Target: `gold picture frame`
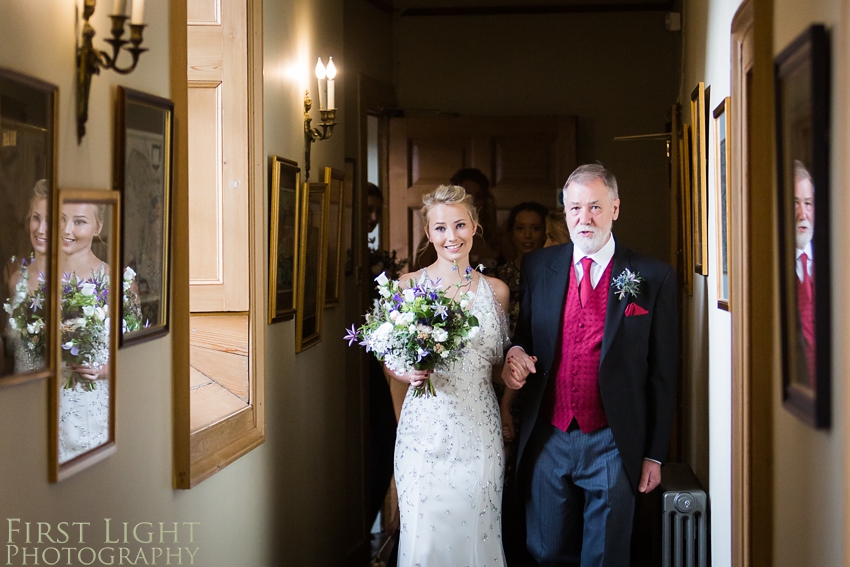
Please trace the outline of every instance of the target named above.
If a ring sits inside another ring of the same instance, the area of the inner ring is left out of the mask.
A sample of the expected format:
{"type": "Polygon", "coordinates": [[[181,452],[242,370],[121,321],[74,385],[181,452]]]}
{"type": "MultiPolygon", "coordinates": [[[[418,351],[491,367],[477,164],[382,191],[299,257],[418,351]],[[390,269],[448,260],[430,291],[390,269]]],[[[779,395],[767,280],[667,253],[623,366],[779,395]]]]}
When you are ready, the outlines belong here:
{"type": "Polygon", "coordinates": [[[691,130],[689,124],[683,124],[679,137],[679,197],[681,236],[683,288],[689,296],[693,294],[693,241],[691,195],[691,130]]]}
{"type": "Polygon", "coordinates": [[[329,167],[324,168],[324,182],[328,187],[326,199],[327,217],[327,246],[325,276],[325,309],[336,306],[339,302],[343,248],[343,239],[346,172],[329,167]]]}
{"type": "Polygon", "coordinates": [[[268,320],[269,324],[290,320],[295,316],[298,287],[298,259],[300,235],[300,216],[302,192],[298,190],[300,186],[300,170],[296,162],[279,156],[270,156],[270,171],[269,264],[269,305],[268,320]]]}
{"type": "Polygon", "coordinates": [[[57,250],[62,250],[65,260],[57,267],[64,277],[58,278],[54,288],[57,294],[54,310],[55,332],[58,339],[54,345],[58,371],[51,381],[49,423],[49,476],[51,482],[58,482],[72,476],[115,453],[116,375],[115,357],[118,350],[118,331],[122,325],[104,323],[111,314],[120,313],[118,298],[123,297],[120,264],[120,191],[62,189],[59,193],[56,229],[52,238],[57,250]],[[91,273],[79,274],[80,266],[91,273]]]}
{"type": "Polygon", "coordinates": [[[114,170],[114,187],[122,193],[122,235],[121,264],[123,275],[131,285],[131,292],[137,295],[139,308],[136,313],[127,312],[133,307],[121,301],[122,319],[130,324],[121,331],[120,344],[125,347],[167,335],[169,331],[170,289],[170,257],[173,117],[174,105],[171,100],[119,86],[116,113],[116,146],[114,170]]]}
{"type": "Polygon", "coordinates": [[[0,302],[0,329],[11,329],[0,337],[0,388],[53,376],[56,369],[54,319],[55,288],[50,282],[55,281],[56,267],[55,241],[49,233],[49,227],[54,225],[56,210],[56,178],[58,91],[56,86],[23,74],[0,68],[0,153],[4,166],[4,175],[0,177],[0,193],[3,205],[0,215],[0,302]],[[25,274],[28,287],[22,299],[16,288],[23,283],[25,274]],[[10,328],[11,319],[16,319],[17,331],[10,328]]]}
{"type": "Polygon", "coordinates": [[[731,197],[729,193],[732,186],[731,161],[731,132],[732,128],[731,109],[731,98],[725,97],[713,111],[714,125],[716,221],[717,267],[716,269],[718,308],[730,312],[730,250],[729,230],[731,215],[731,197]]]}
{"type": "Polygon", "coordinates": [[[704,83],[700,81],[692,92],[690,108],[692,135],[692,176],[691,174],[693,192],[692,199],[693,237],[693,262],[694,270],[698,275],[708,276],[708,210],[707,169],[708,162],[707,151],[707,124],[709,92],[704,83]]]}
{"type": "Polygon", "coordinates": [[[324,268],[326,264],[327,200],[326,195],[328,188],[327,183],[304,183],[302,191],[300,226],[298,280],[297,286],[296,333],[296,354],[320,342],[322,337],[322,317],[325,294],[324,268]]]}

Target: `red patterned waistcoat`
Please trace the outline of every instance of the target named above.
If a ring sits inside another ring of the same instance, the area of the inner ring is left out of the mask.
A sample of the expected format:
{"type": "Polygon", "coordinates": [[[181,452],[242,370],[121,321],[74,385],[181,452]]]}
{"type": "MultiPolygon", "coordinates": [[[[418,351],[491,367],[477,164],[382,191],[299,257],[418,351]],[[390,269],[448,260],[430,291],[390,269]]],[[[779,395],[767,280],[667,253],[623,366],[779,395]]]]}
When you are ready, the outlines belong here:
{"type": "MultiPolygon", "coordinates": [[[[573,264],[573,273],[569,283],[562,321],[562,331],[553,367],[554,387],[550,383],[551,424],[565,432],[574,418],[582,432],[587,433],[608,425],[599,387],[599,369],[607,303],[613,265],[611,260],[583,307],[579,297],[579,285],[573,264]]],[[[588,272],[582,277],[591,277],[588,272]]]]}

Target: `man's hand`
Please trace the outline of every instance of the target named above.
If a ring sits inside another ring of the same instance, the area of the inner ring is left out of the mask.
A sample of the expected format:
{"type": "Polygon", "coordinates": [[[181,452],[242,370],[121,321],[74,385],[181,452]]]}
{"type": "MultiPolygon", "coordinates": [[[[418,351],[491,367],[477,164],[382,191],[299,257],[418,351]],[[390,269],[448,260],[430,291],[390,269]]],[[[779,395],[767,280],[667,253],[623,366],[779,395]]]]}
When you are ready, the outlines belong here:
{"type": "Polygon", "coordinates": [[[533,356],[529,356],[524,350],[518,347],[512,347],[507,353],[505,362],[502,372],[502,378],[508,388],[515,389],[519,389],[523,387],[527,378],[530,373],[536,373],[536,368],[535,363],[538,359],[533,356]]]}
{"type": "Polygon", "coordinates": [[[644,493],[648,493],[655,489],[660,484],[661,478],[661,465],[654,461],[645,458],[642,465],[642,472],[640,482],[638,488],[639,492],[644,493]]]}

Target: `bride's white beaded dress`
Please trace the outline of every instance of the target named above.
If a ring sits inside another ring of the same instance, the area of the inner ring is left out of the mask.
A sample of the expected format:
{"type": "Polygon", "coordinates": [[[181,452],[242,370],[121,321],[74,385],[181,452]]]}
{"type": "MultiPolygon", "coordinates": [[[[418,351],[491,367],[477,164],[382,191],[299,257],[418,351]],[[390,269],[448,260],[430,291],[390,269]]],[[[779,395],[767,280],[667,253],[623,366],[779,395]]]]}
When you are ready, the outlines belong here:
{"type": "Polygon", "coordinates": [[[398,491],[401,524],[398,563],[399,567],[492,567],[505,565],[501,536],[501,508],[504,471],[504,454],[499,409],[492,383],[492,366],[502,363],[504,350],[509,343],[507,319],[485,276],[480,276],[471,311],[479,320],[480,333],[470,342],[462,356],[447,372],[436,371],[430,375],[437,394],[431,397],[413,397],[413,388],[408,390],[399,421],[395,453],[395,477],[398,491]]]}

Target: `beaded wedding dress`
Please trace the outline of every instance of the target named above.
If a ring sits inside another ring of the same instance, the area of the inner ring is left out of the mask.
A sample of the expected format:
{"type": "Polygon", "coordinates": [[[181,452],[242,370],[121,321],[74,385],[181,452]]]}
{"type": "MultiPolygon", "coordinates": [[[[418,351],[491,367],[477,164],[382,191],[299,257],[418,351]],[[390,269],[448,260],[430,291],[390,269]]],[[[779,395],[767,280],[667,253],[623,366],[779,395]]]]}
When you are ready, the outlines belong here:
{"type": "Polygon", "coordinates": [[[492,383],[492,365],[502,363],[504,350],[508,343],[508,325],[504,312],[498,303],[486,278],[482,276],[470,310],[479,320],[480,333],[470,343],[460,359],[446,372],[436,371],[430,376],[437,394],[431,397],[413,397],[413,388],[408,389],[399,420],[395,453],[395,476],[399,498],[400,520],[399,567],[492,567],[505,565],[501,536],[501,510],[504,468],[504,455],[499,409],[492,383]]]}

